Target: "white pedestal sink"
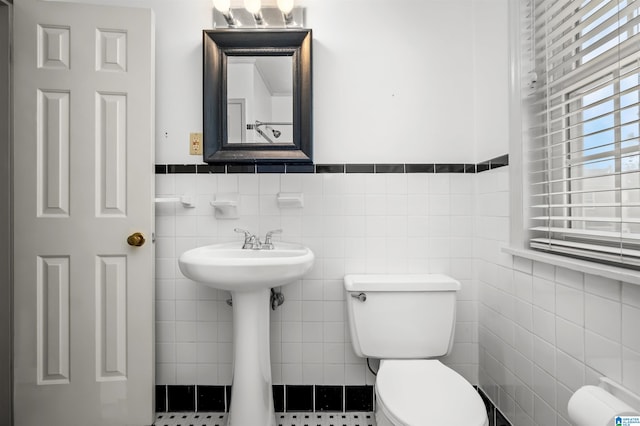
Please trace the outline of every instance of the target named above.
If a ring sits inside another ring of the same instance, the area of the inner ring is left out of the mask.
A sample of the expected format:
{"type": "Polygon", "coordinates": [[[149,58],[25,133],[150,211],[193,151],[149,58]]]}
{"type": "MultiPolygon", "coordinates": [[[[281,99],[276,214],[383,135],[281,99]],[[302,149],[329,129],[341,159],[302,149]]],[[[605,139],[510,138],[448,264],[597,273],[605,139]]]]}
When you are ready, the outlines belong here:
{"type": "Polygon", "coordinates": [[[200,247],[184,252],[179,259],[179,267],[186,277],[214,288],[230,291],[232,295],[233,311],[234,364],[232,393],[228,419],[228,426],[275,426],[275,420],[272,390],[269,337],[270,288],[288,284],[302,277],[313,266],[314,254],[310,249],[301,245],[281,242],[275,244],[275,248],[271,250],[240,249],[241,243],[234,242],[200,247]]]}

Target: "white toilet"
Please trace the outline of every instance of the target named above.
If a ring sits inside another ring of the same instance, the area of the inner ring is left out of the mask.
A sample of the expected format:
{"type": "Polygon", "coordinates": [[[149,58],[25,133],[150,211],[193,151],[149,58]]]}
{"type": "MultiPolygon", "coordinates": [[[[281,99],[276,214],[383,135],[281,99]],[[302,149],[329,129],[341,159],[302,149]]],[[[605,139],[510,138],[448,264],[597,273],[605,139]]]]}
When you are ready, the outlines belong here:
{"type": "Polygon", "coordinates": [[[444,356],[450,351],[453,339],[455,321],[456,293],[461,284],[448,276],[432,274],[428,275],[348,275],[344,278],[347,300],[349,327],[354,350],[359,357],[377,358],[381,360],[375,383],[376,401],[375,415],[378,426],[437,426],[450,425],[485,426],[489,424],[485,407],[479,394],[463,377],[434,358],[444,356]]]}

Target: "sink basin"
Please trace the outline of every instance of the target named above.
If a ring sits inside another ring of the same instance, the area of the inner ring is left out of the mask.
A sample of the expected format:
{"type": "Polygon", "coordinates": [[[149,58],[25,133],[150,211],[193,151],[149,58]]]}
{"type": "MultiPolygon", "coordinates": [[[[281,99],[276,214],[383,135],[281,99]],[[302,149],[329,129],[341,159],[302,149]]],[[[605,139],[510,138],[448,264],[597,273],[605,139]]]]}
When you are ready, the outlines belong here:
{"type": "Polygon", "coordinates": [[[257,289],[270,288],[290,283],[302,277],[313,265],[314,254],[308,247],[294,243],[276,242],[274,250],[254,250],[241,248],[242,243],[234,242],[204,246],[186,251],[179,258],[179,268],[185,276],[193,280],[214,288],[230,291],[245,291],[257,289]]]}

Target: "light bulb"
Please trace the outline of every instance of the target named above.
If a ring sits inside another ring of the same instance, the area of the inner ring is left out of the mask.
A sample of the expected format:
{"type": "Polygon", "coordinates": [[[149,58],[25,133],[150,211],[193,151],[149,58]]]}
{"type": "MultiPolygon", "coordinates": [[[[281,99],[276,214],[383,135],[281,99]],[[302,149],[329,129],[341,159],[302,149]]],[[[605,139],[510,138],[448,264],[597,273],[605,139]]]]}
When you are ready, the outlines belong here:
{"type": "Polygon", "coordinates": [[[261,7],[261,0],[244,0],[245,9],[249,12],[255,15],[256,14],[260,11],[261,7]]]}
{"type": "Polygon", "coordinates": [[[229,11],[230,7],[230,0],[212,0],[213,4],[213,5],[216,9],[222,13],[226,13],[229,11]]]}
{"type": "Polygon", "coordinates": [[[277,5],[280,10],[283,14],[288,15],[292,10],[294,6],[294,0],[277,0],[277,5]]]}

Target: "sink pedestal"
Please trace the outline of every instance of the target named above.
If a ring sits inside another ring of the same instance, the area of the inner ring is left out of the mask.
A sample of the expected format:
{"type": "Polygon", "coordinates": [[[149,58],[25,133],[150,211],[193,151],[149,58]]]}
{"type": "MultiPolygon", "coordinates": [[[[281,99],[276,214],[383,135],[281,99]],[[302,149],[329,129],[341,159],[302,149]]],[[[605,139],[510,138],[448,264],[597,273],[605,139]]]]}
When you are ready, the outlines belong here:
{"type": "Polygon", "coordinates": [[[300,279],[313,266],[314,254],[310,249],[299,244],[279,242],[268,250],[250,250],[240,248],[242,244],[231,242],[198,247],[184,252],[179,259],[180,270],[188,278],[211,287],[231,292],[233,303],[233,339],[234,345],[233,384],[227,426],[276,426],[272,389],[270,353],[270,304],[271,288],[286,285],[300,279]]]}
{"type": "Polygon", "coordinates": [[[272,388],[270,353],[270,288],[247,291],[231,292],[233,303],[233,332],[234,352],[233,381],[230,406],[227,426],[276,426],[272,388]]]}

